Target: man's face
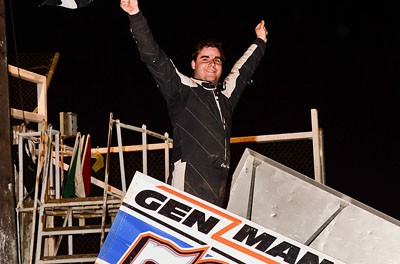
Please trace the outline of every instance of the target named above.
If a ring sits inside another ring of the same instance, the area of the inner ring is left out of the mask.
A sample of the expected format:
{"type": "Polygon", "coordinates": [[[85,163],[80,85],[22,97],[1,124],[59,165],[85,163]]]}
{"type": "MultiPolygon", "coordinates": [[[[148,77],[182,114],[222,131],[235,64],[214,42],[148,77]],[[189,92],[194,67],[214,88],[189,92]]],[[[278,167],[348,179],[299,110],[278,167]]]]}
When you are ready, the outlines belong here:
{"type": "Polygon", "coordinates": [[[191,65],[194,72],[194,78],[203,80],[211,82],[217,84],[221,76],[222,72],[222,60],[221,55],[218,49],[214,47],[206,47],[201,50],[197,57],[196,61],[192,60],[191,65]]]}

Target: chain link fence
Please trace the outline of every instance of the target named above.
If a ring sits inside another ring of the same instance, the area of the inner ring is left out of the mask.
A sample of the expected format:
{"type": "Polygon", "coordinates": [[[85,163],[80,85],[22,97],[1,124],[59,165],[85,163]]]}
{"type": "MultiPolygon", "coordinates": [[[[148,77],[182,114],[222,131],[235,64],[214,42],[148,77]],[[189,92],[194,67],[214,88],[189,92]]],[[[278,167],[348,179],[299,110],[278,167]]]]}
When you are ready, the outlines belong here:
{"type": "MultiPolygon", "coordinates": [[[[311,140],[296,140],[276,142],[255,142],[237,143],[231,144],[231,164],[230,175],[232,175],[246,148],[248,148],[278,162],[309,177],[314,178],[313,146],[311,140]]],[[[149,150],[147,156],[148,175],[160,181],[165,181],[165,156],[164,149],[159,150],[149,150]]],[[[128,186],[137,170],[143,173],[143,157],[141,151],[131,152],[123,152],[126,182],[128,186]]],[[[123,188],[121,185],[119,153],[110,153],[109,168],[110,168],[108,180],[109,184],[119,189],[123,188]]],[[[93,174],[100,180],[104,180],[105,174],[105,168],[93,174]]],[[[102,188],[98,188],[101,189],[96,194],[102,195],[102,188]]],[[[106,159],[106,154],[102,154],[105,161],[106,159]]]]}

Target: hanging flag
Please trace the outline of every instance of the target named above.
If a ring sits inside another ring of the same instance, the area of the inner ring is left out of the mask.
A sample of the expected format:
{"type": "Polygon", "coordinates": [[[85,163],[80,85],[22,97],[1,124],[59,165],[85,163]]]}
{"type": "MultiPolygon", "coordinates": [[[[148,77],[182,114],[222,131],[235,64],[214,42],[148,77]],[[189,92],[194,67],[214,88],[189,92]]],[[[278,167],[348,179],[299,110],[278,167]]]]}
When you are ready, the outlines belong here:
{"type": "Polygon", "coordinates": [[[39,6],[47,5],[48,6],[53,6],[62,7],[70,9],[76,9],[84,7],[88,5],[94,1],[95,0],[46,0],[41,4],[39,6]]]}
{"type": "Polygon", "coordinates": [[[64,187],[63,194],[62,194],[64,198],[70,198],[74,197],[75,193],[75,175],[77,166],[76,165],[79,158],[78,152],[79,152],[80,137],[80,133],[78,132],[76,136],[76,138],[72,156],[69,168],[67,178],[66,176],[64,187]]]}
{"type": "Polygon", "coordinates": [[[82,151],[84,144],[85,140],[85,136],[83,136],[82,138],[81,136],[80,143],[78,149],[79,149],[78,154],[78,158],[76,162],[75,179],[75,194],[76,196],[81,198],[86,197],[85,192],[84,184],[83,180],[82,169],[82,151]]]}
{"type": "Polygon", "coordinates": [[[91,138],[89,134],[88,133],[86,140],[86,142],[82,160],[82,174],[85,192],[86,196],[89,196],[91,191],[91,138]]]}

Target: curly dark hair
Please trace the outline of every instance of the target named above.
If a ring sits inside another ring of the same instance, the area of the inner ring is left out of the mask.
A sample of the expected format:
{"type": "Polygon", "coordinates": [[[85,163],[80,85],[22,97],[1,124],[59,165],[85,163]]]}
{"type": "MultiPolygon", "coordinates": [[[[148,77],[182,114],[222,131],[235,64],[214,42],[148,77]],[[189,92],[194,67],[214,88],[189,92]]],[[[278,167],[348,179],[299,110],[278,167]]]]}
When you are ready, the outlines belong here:
{"type": "Polygon", "coordinates": [[[210,38],[208,39],[204,39],[199,41],[194,47],[192,53],[192,59],[195,60],[196,60],[198,55],[203,48],[210,47],[214,47],[218,49],[221,55],[221,59],[223,63],[225,60],[224,52],[223,51],[221,42],[215,39],[210,38]]]}

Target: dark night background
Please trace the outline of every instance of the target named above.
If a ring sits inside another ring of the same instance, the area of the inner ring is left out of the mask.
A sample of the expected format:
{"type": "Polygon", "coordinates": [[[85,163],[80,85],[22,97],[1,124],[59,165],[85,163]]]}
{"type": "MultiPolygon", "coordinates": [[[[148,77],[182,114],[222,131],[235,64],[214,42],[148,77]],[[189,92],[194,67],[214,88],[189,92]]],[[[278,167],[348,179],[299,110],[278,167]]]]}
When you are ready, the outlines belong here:
{"type": "MultiPolygon", "coordinates": [[[[261,19],[265,20],[269,31],[266,55],[254,76],[254,82],[245,92],[234,115],[232,136],[262,135],[311,131],[311,108],[318,109],[319,126],[324,130],[324,150],[326,179],[327,185],[388,215],[400,220],[399,201],[399,137],[398,128],[399,50],[399,28],[397,8],[382,1],[370,3],[351,1],[262,1],[248,0],[243,2],[225,1],[143,1],[139,3],[158,42],[182,72],[190,75],[190,54],[193,44],[202,37],[213,36],[223,41],[227,58],[225,70],[229,70],[255,37],[254,28],[261,19]]],[[[60,57],[48,93],[49,122],[57,128],[59,124],[59,112],[72,112],[77,113],[79,132],[92,134],[92,146],[106,146],[110,111],[123,123],[139,126],[146,124],[148,129],[162,134],[171,131],[165,104],[150,74],[140,60],[129,30],[127,15],[120,9],[118,0],[96,0],[87,7],[75,10],[58,7],[38,6],[42,1],[17,0],[5,1],[8,12],[7,37],[9,52],[60,52],[60,57]]]]}

